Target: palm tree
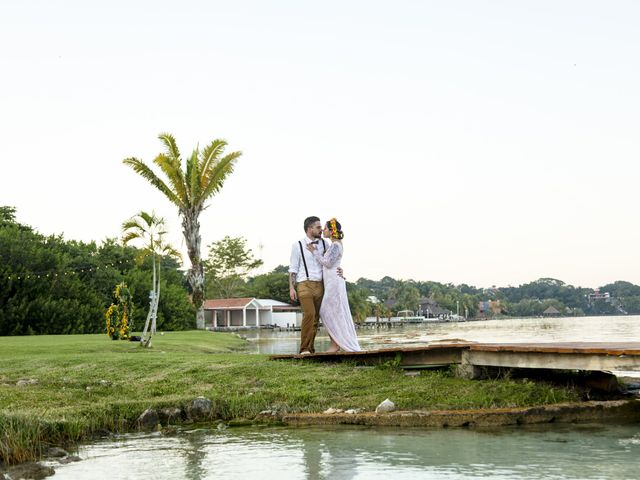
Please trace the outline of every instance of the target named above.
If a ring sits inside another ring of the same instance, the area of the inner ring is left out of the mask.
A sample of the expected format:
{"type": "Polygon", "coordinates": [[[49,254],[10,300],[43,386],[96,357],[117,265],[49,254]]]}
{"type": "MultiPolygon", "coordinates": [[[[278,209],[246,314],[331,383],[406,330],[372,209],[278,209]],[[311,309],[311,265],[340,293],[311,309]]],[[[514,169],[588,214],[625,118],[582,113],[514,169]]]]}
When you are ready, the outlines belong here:
{"type": "Polygon", "coordinates": [[[189,258],[191,262],[191,268],[187,274],[187,279],[191,287],[193,304],[196,308],[196,326],[200,329],[204,328],[204,312],[203,308],[204,292],[204,273],[201,255],[201,244],[199,216],[206,207],[205,202],[220,191],[228,175],[232,173],[235,163],[241,152],[234,152],[223,155],[228,142],[218,139],[214,140],[201,151],[197,146],[187,160],[183,169],[179,150],[173,136],[166,132],[158,136],[166,148],[166,153],[160,153],[153,161],[160,169],[167,179],[167,183],[157,176],[152,169],[139,159],[129,158],[122,161],[159,190],[177,207],[182,220],[182,227],[189,258]]]}
{"type": "Polygon", "coordinates": [[[152,255],[153,273],[153,281],[150,307],[142,334],[141,346],[151,346],[151,337],[156,331],[157,312],[160,296],[161,264],[162,258],[166,256],[180,258],[180,253],[164,241],[165,229],[165,220],[154,213],[150,214],[144,211],[140,212],[123,223],[122,227],[123,233],[123,241],[125,245],[135,240],[142,240],[143,245],[137,260],[141,262],[147,255],[152,255]],[[158,264],[156,273],[156,259],[158,264]]]}

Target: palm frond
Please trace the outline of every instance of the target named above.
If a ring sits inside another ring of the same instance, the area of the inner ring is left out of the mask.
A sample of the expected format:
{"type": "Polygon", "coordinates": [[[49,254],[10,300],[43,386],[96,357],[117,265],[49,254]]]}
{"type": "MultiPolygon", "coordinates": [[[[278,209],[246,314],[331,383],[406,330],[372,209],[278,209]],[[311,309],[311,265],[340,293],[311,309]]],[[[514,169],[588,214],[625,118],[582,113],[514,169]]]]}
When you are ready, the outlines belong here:
{"type": "Polygon", "coordinates": [[[168,232],[164,229],[165,225],[165,219],[152,212],[141,211],[123,223],[123,243],[126,244],[134,240],[144,240],[142,256],[152,253],[158,253],[162,245],[165,245],[164,236],[168,232]]]}
{"type": "Polygon", "coordinates": [[[188,203],[188,195],[182,172],[180,163],[175,161],[171,158],[164,154],[160,154],[152,161],[159,166],[168,179],[177,197],[180,198],[183,204],[188,203]]]}
{"type": "Polygon", "coordinates": [[[167,256],[176,259],[180,259],[182,258],[181,253],[172,246],[167,244],[162,244],[164,245],[160,245],[158,249],[159,253],[163,256],[167,256]]]}
{"type": "Polygon", "coordinates": [[[129,166],[137,173],[159,190],[173,203],[181,209],[184,208],[180,200],[172,190],[141,160],[132,157],[123,160],[124,164],[129,166]]]}
{"type": "Polygon", "coordinates": [[[187,161],[187,180],[189,183],[190,196],[192,205],[197,202],[201,192],[200,184],[201,184],[200,180],[203,173],[200,169],[199,158],[199,149],[196,147],[187,161]]]}
{"type": "Polygon", "coordinates": [[[132,232],[128,232],[123,235],[122,240],[123,244],[126,245],[130,242],[137,239],[142,238],[140,234],[137,232],[130,231],[132,232]]]}
{"type": "MultiPolygon", "coordinates": [[[[211,164],[217,160],[219,156],[223,153],[226,146],[227,146],[227,141],[220,139],[216,139],[203,149],[200,156],[200,172],[207,172],[209,169],[211,164]]],[[[205,177],[201,175],[201,180],[204,181],[205,177]]],[[[204,188],[205,184],[201,184],[201,187],[204,188]]]]}
{"type": "Polygon", "coordinates": [[[134,217],[122,223],[122,230],[125,231],[131,231],[133,230],[138,231],[142,231],[144,227],[140,224],[139,220],[135,217],[134,217]]]}
{"type": "Polygon", "coordinates": [[[201,205],[211,196],[220,191],[226,178],[233,172],[236,160],[243,154],[239,151],[233,152],[220,159],[220,160],[209,166],[209,171],[204,173],[207,179],[205,183],[205,186],[201,194],[201,205]]]}
{"type": "Polygon", "coordinates": [[[170,157],[172,157],[180,162],[180,153],[176,143],[175,139],[172,134],[166,133],[161,133],[158,137],[165,146],[170,157]]]}

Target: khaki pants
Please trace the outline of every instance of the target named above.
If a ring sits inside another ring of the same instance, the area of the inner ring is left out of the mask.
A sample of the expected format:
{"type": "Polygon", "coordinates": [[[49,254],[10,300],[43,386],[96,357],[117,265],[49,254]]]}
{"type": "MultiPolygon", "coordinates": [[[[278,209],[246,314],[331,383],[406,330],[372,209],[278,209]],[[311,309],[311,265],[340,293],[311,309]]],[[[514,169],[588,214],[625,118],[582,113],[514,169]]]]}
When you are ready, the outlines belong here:
{"type": "Polygon", "coordinates": [[[324,291],[323,282],[311,281],[307,280],[298,284],[297,288],[298,298],[302,307],[303,315],[301,330],[301,335],[300,352],[307,350],[313,354],[315,351],[314,344],[315,338],[319,324],[319,313],[324,291]]]}

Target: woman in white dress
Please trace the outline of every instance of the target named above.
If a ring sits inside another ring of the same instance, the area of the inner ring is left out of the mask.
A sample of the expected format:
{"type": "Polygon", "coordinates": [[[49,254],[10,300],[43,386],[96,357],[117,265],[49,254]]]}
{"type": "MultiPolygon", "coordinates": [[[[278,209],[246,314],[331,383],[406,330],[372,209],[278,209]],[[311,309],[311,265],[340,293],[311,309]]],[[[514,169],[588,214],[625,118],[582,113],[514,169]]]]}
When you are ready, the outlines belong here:
{"type": "Polygon", "coordinates": [[[334,218],[327,222],[323,231],[323,237],[331,239],[332,243],[323,255],[312,242],[307,247],[323,267],[324,294],[320,309],[320,317],[331,338],[331,345],[328,352],[347,351],[361,351],[349,306],[345,280],[337,274],[337,269],[340,265],[343,254],[342,240],[344,236],[339,222],[334,218]]]}

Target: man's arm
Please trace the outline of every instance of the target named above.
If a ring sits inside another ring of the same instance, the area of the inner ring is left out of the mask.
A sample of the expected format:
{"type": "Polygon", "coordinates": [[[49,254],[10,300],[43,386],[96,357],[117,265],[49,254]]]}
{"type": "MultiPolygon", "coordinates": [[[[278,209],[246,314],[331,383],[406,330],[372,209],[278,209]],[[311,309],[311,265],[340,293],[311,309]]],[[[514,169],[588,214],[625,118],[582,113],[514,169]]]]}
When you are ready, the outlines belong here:
{"type": "Polygon", "coordinates": [[[297,278],[297,274],[294,272],[289,272],[289,279],[290,297],[293,302],[297,301],[297,296],[296,287],[295,289],[297,278]]]}

